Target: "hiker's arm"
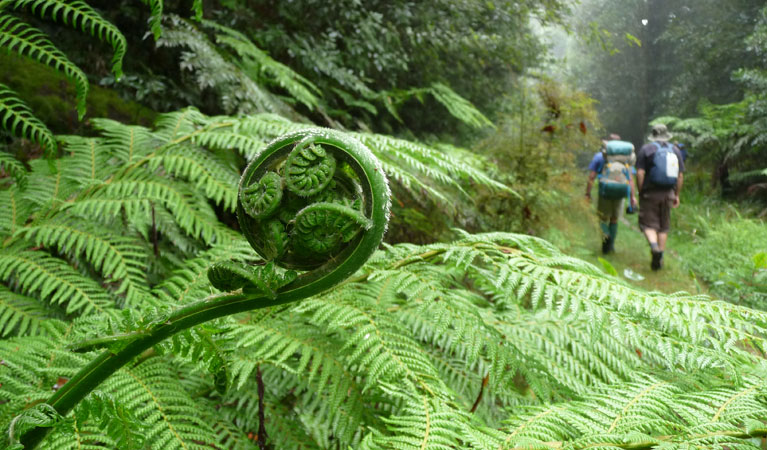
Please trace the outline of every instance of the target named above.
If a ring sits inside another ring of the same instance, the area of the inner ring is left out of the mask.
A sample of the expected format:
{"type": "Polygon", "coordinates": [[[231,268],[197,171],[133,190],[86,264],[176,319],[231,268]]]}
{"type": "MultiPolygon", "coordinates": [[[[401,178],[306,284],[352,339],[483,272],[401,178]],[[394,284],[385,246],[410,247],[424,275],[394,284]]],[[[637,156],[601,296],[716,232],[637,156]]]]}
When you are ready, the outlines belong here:
{"type": "Polygon", "coordinates": [[[683,172],[679,172],[677,179],[677,181],[674,191],[675,189],[675,197],[673,205],[673,207],[678,207],[680,203],[680,199],[681,191],[683,183],[683,172]]]}
{"type": "Polygon", "coordinates": [[[630,197],[630,200],[632,207],[636,207],[637,203],[638,204],[637,200],[635,182],[634,184],[634,179],[630,172],[629,173],[630,197]]]}
{"type": "Polygon", "coordinates": [[[637,186],[640,193],[643,185],[645,174],[645,170],[643,169],[638,169],[637,172],[637,186]]]}
{"type": "Polygon", "coordinates": [[[586,191],[585,195],[587,199],[591,199],[591,192],[593,184],[594,181],[597,175],[598,174],[594,171],[590,171],[588,180],[587,182],[586,191]]]}

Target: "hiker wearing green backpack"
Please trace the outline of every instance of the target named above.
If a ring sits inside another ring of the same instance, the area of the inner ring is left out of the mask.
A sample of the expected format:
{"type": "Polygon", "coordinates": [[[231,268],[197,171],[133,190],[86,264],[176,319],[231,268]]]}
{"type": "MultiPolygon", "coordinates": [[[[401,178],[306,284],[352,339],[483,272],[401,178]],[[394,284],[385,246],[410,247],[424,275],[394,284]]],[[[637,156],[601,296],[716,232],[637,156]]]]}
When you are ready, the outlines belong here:
{"type": "Polygon", "coordinates": [[[663,256],[670,227],[670,218],[671,210],[679,205],[684,171],[684,160],[679,150],[669,142],[672,137],[664,124],[657,124],[652,127],[649,139],[650,143],[646,144],[638,151],[636,164],[638,185],[640,194],[639,215],[639,225],[651,248],[651,270],[659,270],[663,265],[663,256]]]}
{"type": "Polygon", "coordinates": [[[594,181],[598,179],[598,195],[597,209],[603,236],[602,243],[602,253],[607,254],[613,252],[618,229],[618,221],[624,209],[624,201],[626,197],[630,198],[630,211],[636,207],[637,203],[631,167],[634,159],[634,146],[629,142],[621,141],[619,135],[611,134],[609,139],[603,141],[602,149],[595,154],[589,166],[589,177],[586,189],[586,198],[591,201],[591,191],[594,181]]]}

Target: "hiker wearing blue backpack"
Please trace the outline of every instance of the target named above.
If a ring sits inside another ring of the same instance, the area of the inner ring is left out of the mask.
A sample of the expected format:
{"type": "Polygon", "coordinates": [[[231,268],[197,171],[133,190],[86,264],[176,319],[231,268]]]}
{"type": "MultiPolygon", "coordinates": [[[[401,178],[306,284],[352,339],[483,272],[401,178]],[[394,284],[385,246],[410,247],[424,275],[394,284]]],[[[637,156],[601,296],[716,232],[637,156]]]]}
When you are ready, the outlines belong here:
{"type": "Polygon", "coordinates": [[[618,229],[618,220],[621,216],[625,198],[630,197],[630,211],[634,209],[637,203],[631,167],[635,157],[633,144],[620,140],[620,136],[611,134],[609,139],[603,141],[602,149],[595,154],[589,166],[589,177],[586,189],[586,198],[591,201],[591,191],[594,181],[598,178],[598,195],[597,209],[603,237],[602,244],[602,253],[607,254],[613,252],[618,229]]]}
{"type": "Polygon", "coordinates": [[[637,154],[636,166],[640,200],[639,205],[639,225],[651,248],[651,270],[659,270],[663,265],[663,256],[670,227],[670,220],[671,210],[679,205],[684,171],[684,160],[679,150],[669,142],[672,136],[664,124],[657,124],[652,127],[649,139],[650,143],[644,145],[637,154]]]}

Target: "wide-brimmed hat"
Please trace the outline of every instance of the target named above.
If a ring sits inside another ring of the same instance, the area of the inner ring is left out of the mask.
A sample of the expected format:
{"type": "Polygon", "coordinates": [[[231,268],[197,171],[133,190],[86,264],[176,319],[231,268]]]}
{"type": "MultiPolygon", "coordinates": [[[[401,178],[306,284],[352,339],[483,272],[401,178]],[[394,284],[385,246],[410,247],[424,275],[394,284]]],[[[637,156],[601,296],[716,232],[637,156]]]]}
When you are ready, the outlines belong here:
{"type": "Polygon", "coordinates": [[[651,132],[648,138],[651,141],[668,141],[674,136],[669,133],[667,128],[665,124],[657,124],[652,126],[651,132]]]}

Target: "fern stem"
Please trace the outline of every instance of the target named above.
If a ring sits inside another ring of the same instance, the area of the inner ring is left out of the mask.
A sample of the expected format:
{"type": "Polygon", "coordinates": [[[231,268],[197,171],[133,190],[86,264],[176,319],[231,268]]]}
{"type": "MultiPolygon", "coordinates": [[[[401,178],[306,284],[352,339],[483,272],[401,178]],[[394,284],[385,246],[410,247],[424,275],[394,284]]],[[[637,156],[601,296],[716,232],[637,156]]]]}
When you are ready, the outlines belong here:
{"type": "Polygon", "coordinates": [[[481,384],[479,392],[477,397],[469,412],[471,413],[475,413],[477,408],[479,405],[483,397],[484,391],[489,381],[489,373],[483,377],[481,384]]]}
{"type": "Polygon", "coordinates": [[[257,392],[258,398],[258,425],[257,440],[260,450],[265,450],[269,449],[267,442],[267,437],[265,425],[264,396],[265,392],[265,388],[259,364],[256,369],[257,392]]]}

